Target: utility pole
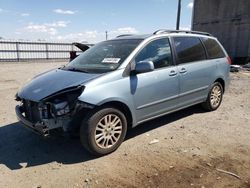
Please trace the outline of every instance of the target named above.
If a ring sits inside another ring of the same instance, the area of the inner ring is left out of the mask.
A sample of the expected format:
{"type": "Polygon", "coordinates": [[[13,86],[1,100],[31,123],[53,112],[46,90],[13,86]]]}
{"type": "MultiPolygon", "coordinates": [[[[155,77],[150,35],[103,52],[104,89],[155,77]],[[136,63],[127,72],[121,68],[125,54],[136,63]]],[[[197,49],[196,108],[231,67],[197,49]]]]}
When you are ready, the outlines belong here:
{"type": "Polygon", "coordinates": [[[108,31],[105,31],[106,39],[107,41],[108,39],[108,31]]]}
{"type": "Polygon", "coordinates": [[[181,0],[178,0],[178,4],[177,17],[176,26],[176,30],[179,30],[180,22],[181,8],[181,0]]]}

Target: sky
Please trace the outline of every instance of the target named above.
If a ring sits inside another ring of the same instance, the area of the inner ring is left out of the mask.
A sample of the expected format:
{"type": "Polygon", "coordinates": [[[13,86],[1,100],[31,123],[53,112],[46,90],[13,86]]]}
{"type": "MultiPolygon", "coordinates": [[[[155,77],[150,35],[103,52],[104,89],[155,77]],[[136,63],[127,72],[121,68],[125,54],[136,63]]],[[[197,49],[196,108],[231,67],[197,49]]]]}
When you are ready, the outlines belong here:
{"type": "MultiPolygon", "coordinates": [[[[0,37],[7,39],[37,41],[35,40],[70,42],[81,42],[86,41],[90,43],[94,43],[105,40],[105,31],[108,31],[108,38],[113,38],[118,35],[123,34],[143,34],[152,33],[156,30],[161,29],[175,29],[176,22],[177,6],[178,0],[91,0],[6,0],[0,0],[0,37]]],[[[191,25],[191,21],[193,4],[193,0],[182,0],[182,8],[180,29],[190,29],[191,25]]]]}

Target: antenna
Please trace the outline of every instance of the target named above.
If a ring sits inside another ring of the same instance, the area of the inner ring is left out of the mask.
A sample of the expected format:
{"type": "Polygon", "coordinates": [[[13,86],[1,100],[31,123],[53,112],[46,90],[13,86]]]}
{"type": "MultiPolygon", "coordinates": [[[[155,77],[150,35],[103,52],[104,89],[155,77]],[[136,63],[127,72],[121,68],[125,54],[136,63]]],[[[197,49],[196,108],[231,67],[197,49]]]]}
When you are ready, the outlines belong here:
{"type": "Polygon", "coordinates": [[[105,31],[106,40],[108,40],[108,31],[105,31]]]}

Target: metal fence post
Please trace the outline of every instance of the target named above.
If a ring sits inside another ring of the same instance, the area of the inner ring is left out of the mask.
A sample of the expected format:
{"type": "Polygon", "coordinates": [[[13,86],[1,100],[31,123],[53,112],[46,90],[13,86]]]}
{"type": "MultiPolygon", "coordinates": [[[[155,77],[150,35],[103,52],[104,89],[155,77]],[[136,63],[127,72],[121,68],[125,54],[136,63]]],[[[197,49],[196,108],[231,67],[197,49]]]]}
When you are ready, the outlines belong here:
{"type": "Polygon", "coordinates": [[[49,57],[48,48],[48,43],[45,44],[46,52],[46,58],[48,61],[49,57]]]}
{"type": "Polygon", "coordinates": [[[19,48],[19,42],[16,42],[16,49],[17,57],[17,61],[20,61],[20,57],[19,48]]]}

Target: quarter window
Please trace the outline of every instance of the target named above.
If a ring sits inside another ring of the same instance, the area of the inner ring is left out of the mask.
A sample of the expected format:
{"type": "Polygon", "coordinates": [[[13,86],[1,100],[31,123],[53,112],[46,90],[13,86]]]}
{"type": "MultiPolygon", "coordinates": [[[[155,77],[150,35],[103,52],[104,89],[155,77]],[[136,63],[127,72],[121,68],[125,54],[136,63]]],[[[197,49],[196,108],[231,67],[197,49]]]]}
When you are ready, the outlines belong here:
{"type": "Polygon", "coordinates": [[[172,56],[169,40],[168,38],[161,38],[163,39],[158,39],[154,41],[151,42],[144,47],[135,58],[135,62],[146,61],[152,61],[154,64],[155,69],[169,66],[173,65],[172,56]]]}
{"type": "Polygon", "coordinates": [[[216,40],[208,38],[203,38],[205,37],[201,38],[207,51],[208,55],[209,58],[212,59],[225,57],[225,54],[216,40]]]}
{"type": "Polygon", "coordinates": [[[174,37],[174,43],[178,58],[180,64],[198,61],[206,59],[206,54],[203,46],[199,38],[195,37],[174,37]]]}

